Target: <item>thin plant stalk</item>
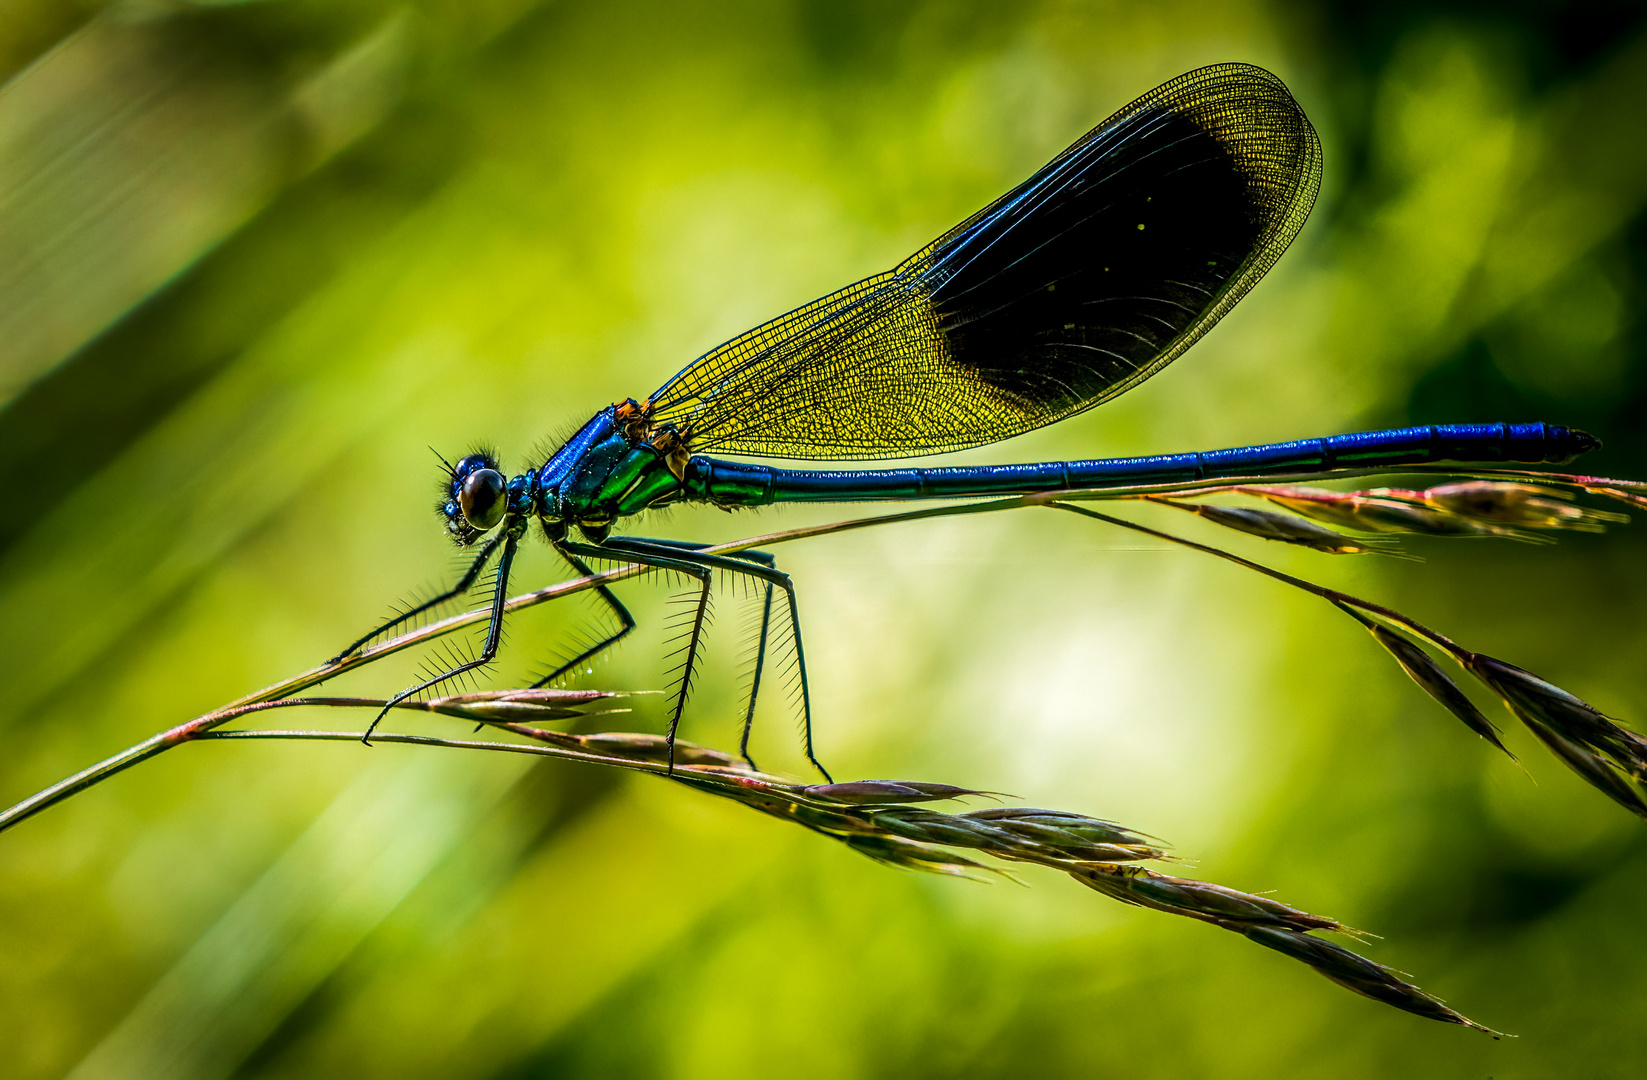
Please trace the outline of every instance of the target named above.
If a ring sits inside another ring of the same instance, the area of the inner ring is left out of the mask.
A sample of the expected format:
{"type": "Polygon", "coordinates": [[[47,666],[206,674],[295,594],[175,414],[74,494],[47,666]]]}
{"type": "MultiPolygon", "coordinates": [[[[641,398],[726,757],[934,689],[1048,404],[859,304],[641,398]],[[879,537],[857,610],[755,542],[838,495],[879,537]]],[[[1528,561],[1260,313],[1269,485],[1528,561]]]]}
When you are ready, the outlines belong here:
{"type": "MultiPolygon", "coordinates": [[[[1353,615],[1355,608],[1428,641],[1447,652],[1456,663],[1501,699],[1507,708],[1564,764],[1589,784],[1631,812],[1647,821],[1647,738],[1615,722],[1588,703],[1522,669],[1465,648],[1445,636],[1392,609],[1284,573],[1221,549],[1047,496],[1040,503],[1210,554],[1322,598],[1353,615]]],[[[1483,737],[1508,754],[1493,728],[1455,685],[1417,651],[1409,652],[1405,642],[1374,634],[1426,692],[1483,737]]]]}
{"type": "MultiPolygon", "coordinates": [[[[1201,496],[1261,482],[1339,479],[1387,473],[1377,469],[1335,469],[1278,476],[1227,477],[1213,483],[1150,484],[1013,497],[976,503],[950,504],[777,531],[703,548],[704,554],[725,554],[884,525],[1039,506],[1068,510],[1222,558],[1333,602],[1346,604],[1386,619],[1438,645],[1461,663],[1473,655],[1446,637],[1394,611],[1335,590],[1327,589],[1217,548],[1067,503],[1074,501],[1126,500],[1158,495],[1201,496]]],[[[487,620],[490,612],[479,610],[449,616],[282,680],[178,726],[155,735],[41,791],[0,812],[0,832],[116,774],[262,706],[323,683],[339,675],[487,620]]],[[[639,564],[626,564],[515,596],[503,605],[508,615],[565,596],[642,575],[647,569],[639,564]]],[[[1478,478],[1531,476],[1552,483],[1590,489],[1647,490],[1642,484],[1605,478],[1499,469],[1449,470],[1414,465],[1408,470],[1478,478]]]]}
{"type": "MultiPolygon", "coordinates": [[[[1337,946],[1307,936],[1311,929],[1341,929],[1338,924],[1257,897],[1116,863],[1165,855],[1134,834],[1092,819],[1035,810],[952,816],[909,808],[907,802],[981,793],[940,785],[878,781],[802,786],[734,765],[731,756],[686,745],[699,761],[645,760],[658,737],[635,735],[579,736],[507,720],[518,712],[561,718],[546,696],[584,693],[581,702],[608,695],[544,689],[400,702],[400,707],[470,717],[532,740],[522,744],[383,733],[380,742],[526,753],[659,774],[788,819],[846,843],[865,855],[896,866],[963,874],[986,866],[942,850],[942,845],[978,848],[1008,861],[1036,862],[1068,871],[1084,884],[1121,900],[1210,921],[1298,959],[1353,990],[1430,1018],[1479,1027],[1386,969],[1337,946]]],[[[779,531],[704,548],[705,554],[724,554],[876,526],[1037,506],[1064,510],[1224,559],[1334,603],[1367,623],[1360,611],[1433,643],[1481,678],[1507,683],[1512,708],[1555,719],[1570,742],[1585,730],[1599,731],[1608,752],[1642,778],[1633,733],[1618,728],[1570,695],[1538,682],[1530,706],[1520,669],[1476,669],[1491,661],[1392,609],[1287,574],[1221,549],[1070,503],[1075,502],[1203,495],[1262,481],[1346,478],[1380,471],[1339,469],[1280,477],[1222,478],[1217,484],[1161,484],[1054,493],[933,507],[779,531]]],[[[452,615],[304,672],[151,737],[0,812],[0,832],[166,750],[193,741],[262,739],[355,740],[353,731],[217,731],[227,723],[264,710],[297,706],[383,707],[382,699],[290,696],[342,674],[481,622],[489,610],[452,615]]],[[[506,613],[644,574],[644,565],[626,564],[510,598],[502,607],[506,613]]],[[[1536,478],[1637,502],[1643,486],[1598,478],[1537,474],[1536,478]]],[[[1519,475],[1517,470],[1486,470],[1465,474],[1450,475],[1519,475]]],[[[1582,762],[1592,774],[1607,763],[1582,762]]],[[[1571,754],[1590,754],[1580,744],[1571,754]]],[[[1408,656],[1409,673],[1419,660],[1408,656]]]]}
{"type": "Polygon", "coordinates": [[[1341,591],[1324,587],[1245,558],[1220,548],[1083,507],[1070,505],[1054,498],[1042,497],[1037,504],[1074,513],[1208,554],[1292,586],[1335,604],[1356,608],[1378,616],[1432,642],[1462,662],[1464,657],[1474,655],[1444,635],[1392,609],[1341,591]]]}
{"type": "MultiPolygon", "coordinates": [[[[727,764],[686,764],[593,752],[584,747],[454,739],[386,732],[380,742],[523,754],[615,767],[654,775],[723,797],[844,843],[861,854],[899,868],[969,877],[995,869],[947,849],[971,850],[1010,862],[1036,864],[1064,872],[1082,884],[1120,902],[1201,921],[1239,934],[1308,965],[1327,978],[1355,992],[1423,1017],[1501,1036],[1451,1008],[1388,968],[1313,934],[1322,930],[1360,936],[1335,920],[1306,912],[1269,898],[1202,881],[1161,874],[1133,862],[1166,857],[1140,835],[1112,823],[1065,812],[1004,807],[959,814],[941,813],[907,804],[989,794],[945,785],[878,781],[802,786],[744,768],[727,755],[709,751],[727,764]]],[[[203,731],[196,741],[282,740],[352,742],[359,740],[354,731],[297,730],[203,731]]],[[[613,738],[538,731],[538,735],[568,740],[613,738]]],[[[376,706],[370,700],[337,703],[376,706]]],[[[503,724],[512,731],[531,730],[519,725],[503,724]]]]}

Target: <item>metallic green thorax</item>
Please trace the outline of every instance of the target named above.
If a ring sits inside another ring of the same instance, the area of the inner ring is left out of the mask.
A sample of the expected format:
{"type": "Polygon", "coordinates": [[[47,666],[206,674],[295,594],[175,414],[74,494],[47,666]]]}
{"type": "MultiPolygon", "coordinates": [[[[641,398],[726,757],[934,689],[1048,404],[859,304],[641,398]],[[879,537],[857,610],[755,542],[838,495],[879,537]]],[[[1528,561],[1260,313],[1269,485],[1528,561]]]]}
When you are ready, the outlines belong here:
{"type": "Polygon", "coordinates": [[[545,517],[594,530],[606,529],[616,520],[678,497],[683,486],[672,470],[669,454],[648,442],[630,439],[614,420],[612,408],[597,415],[538,472],[540,506],[545,517]]]}

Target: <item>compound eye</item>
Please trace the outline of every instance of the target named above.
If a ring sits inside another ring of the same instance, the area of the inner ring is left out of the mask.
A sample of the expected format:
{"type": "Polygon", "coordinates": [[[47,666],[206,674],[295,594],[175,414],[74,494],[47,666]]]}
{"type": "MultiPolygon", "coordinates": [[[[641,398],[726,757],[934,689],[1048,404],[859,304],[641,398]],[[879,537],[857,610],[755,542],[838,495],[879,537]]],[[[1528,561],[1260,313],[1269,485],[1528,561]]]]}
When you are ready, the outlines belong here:
{"type": "Polygon", "coordinates": [[[474,453],[465,456],[459,460],[453,470],[454,474],[459,477],[465,477],[477,470],[493,467],[493,462],[489,459],[489,455],[485,453],[474,453]]]}
{"type": "Polygon", "coordinates": [[[505,479],[497,470],[484,468],[471,473],[463,480],[459,500],[464,519],[472,527],[481,531],[490,530],[502,520],[506,509],[505,488],[505,479]]]}

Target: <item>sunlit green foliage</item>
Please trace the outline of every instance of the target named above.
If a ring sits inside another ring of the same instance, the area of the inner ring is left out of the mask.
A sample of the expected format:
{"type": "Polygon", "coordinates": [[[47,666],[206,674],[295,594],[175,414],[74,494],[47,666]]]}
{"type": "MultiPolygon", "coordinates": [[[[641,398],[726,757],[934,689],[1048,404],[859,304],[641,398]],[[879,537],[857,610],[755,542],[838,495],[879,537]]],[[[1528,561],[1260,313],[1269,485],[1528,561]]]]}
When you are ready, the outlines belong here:
{"type": "MultiPolygon", "coordinates": [[[[16,0],[0,27],[0,459],[12,493],[0,526],[0,802],[10,802],[108,753],[331,655],[397,601],[449,572],[450,550],[431,511],[440,453],[491,443],[511,467],[613,398],[645,394],[692,357],[765,318],[890,264],[1022,178],[1115,107],[1184,69],[1238,58],[1280,73],[1323,133],[1324,197],[1294,249],[1222,325],[1160,377],[1105,408],[963,460],[1026,460],[1206,448],[1413,422],[1540,419],[1588,428],[1609,444],[1585,466],[1608,475],[1647,474],[1647,23],[1529,3],[1513,21],[1473,4],[684,3],[503,0],[97,4],[16,0]]],[[[1439,709],[1342,613],[1235,568],[1062,514],[1026,512],[823,538],[782,551],[806,611],[821,755],[839,775],[939,779],[1120,821],[1171,839],[1201,877],[1293,902],[1384,936],[1365,950],[1512,1039],[1501,1043],[1379,1007],[1231,934],[1110,903],[1036,868],[1023,888],[903,875],[796,830],[660,783],[499,756],[301,743],[186,747],[0,837],[0,1073],[21,1076],[720,1076],[1635,1076],[1647,1058],[1647,844],[1641,823],[1585,786],[1508,723],[1505,736],[1538,783],[1439,709]]],[[[1423,563],[1268,546],[1157,507],[1153,520],[1392,605],[1641,725],[1647,710],[1647,553],[1638,523],[1540,548],[1496,539],[1402,541],[1423,563]]],[[[725,592],[685,736],[730,746],[750,605],[725,592]]],[[[661,687],[669,583],[624,585],[645,630],[579,684],[620,690],[661,687]]],[[[495,680],[518,681],[595,624],[577,598],[516,620],[495,680]]],[[[816,519],[812,510],[732,517],[706,509],[645,522],[644,531],[713,541],[816,519]]],[[[763,767],[798,768],[792,711],[769,694],[756,733],[763,767]]],[[[564,576],[537,544],[516,578],[523,587],[564,576]]],[[[411,661],[374,669],[345,690],[393,691],[411,661]]],[[[642,697],[629,726],[658,728],[658,699],[642,697]]]]}

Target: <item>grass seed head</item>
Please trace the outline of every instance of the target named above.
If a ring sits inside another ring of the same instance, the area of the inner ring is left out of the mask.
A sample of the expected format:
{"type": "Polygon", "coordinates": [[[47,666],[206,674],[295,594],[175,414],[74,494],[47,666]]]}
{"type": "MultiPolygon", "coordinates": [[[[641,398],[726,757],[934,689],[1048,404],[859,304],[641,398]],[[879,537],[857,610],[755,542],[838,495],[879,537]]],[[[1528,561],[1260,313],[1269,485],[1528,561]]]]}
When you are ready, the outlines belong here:
{"type": "Polygon", "coordinates": [[[1322,525],[1296,516],[1247,507],[1230,507],[1207,504],[1175,504],[1191,510],[1200,516],[1219,525],[1266,539],[1297,545],[1332,554],[1362,554],[1376,551],[1376,547],[1344,535],[1322,525]]]}
{"type": "Polygon", "coordinates": [[[1571,769],[1586,781],[1629,811],[1647,820],[1647,801],[1611,761],[1590,749],[1563,737],[1535,719],[1523,715],[1522,719],[1531,732],[1571,769]]]}
{"type": "Polygon", "coordinates": [[[963,816],[974,819],[1035,825],[1056,828],[1087,840],[1098,842],[1133,843],[1152,838],[1116,823],[1076,813],[1029,807],[991,807],[966,812],[963,816]]]}
{"type": "Polygon", "coordinates": [[[1417,493],[1396,489],[1378,489],[1346,493],[1305,486],[1249,486],[1236,489],[1242,493],[1265,499],[1315,521],[1365,532],[1400,533],[1446,536],[1494,535],[1493,528],[1461,517],[1451,512],[1426,505],[1417,493]]]}
{"type": "Polygon", "coordinates": [[[1277,926],[1303,930],[1344,930],[1337,921],[1300,910],[1273,900],[1210,883],[1165,875],[1137,866],[1094,867],[1072,872],[1074,876],[1088,886],[1129,903],[1212,922],[1277,926]]]}
{"type": "Polygon", "coordinates": [[[1626,490],[1617,486],[1584,484],[1583,488],[1588,492],[1613,499],[1638,509],[1647,510],[1647,493],[1639,490],[1626,490]]]}
{"type": "Polygon", "coordinates": [[[852,805],[874,805],[946,800],[968,796],[997,794],[941,784],[905,781],[866,780],[852,782],[812,785],[802,789],[805,796],[830,802],[852,805]]]}
{"type": "Polygon", "coordinates": [[[1470,654],[1464,662],[1468,670],[1501,697],[1509,709],[1559,758],[1588,782],[1637,815],[1647,819],[1647,803],[1627,777],[1647,791],[1647,739],[1607,717],[1585,701],[1523,669],[1481,654],[1470,654]]]}
{"type": "Polygon", "coordinates": [[[1165,857],[1166,852],[1132,831],[1110,823],[1073,814],[1061,814],[1024,808],[1005,808],[960,815],[964,819],[990,823],[1008,845],[1036,852],[1048,852],[1059,858],[1091,862],[1124,862],[1165,857]],[[1012,813],[1013,809],[1022,809],[1024,813],[1012,813]]]}
{"type": "Polygon", "coordinates": [[[950,843],[965,846],[978,846],[988,841],[989,829],[968,822],[963,818],[921,808],[900,806],[890,806],[885,808],[862,811],[863,819],[872,826],[906,838],[934,843],[950,843]]]}
{"type": "Polygon", "coordinates": [[[1368,627],[1375,639],[1386,648],[1417,685],[1472,730],[1505,753],[1513,756],[1500,740],[1498,728],[1475,705],[1427,652],[1406,638],[1376,623],[1369,623],[1368,627]]]}
{"type": "Polygon", "coordinates": [[[1569,494],[1558,489],[1529,484],[1477,480],[1437,486],[1420,493],[1426,505],[1473,520],[1500,526],[1604,532],[1607,524],[1628,522],[1628,515],[1586,508],[1573,503],[1569,494]]]}
{"type": "Polygon", "coordinates": [[[429,711],[479,722],[504,722],[527,723],[576,718],[587,714],[587,706],[595,702],[620,696],[613,692],[585,690],[566,690],[545,688],[474,692],[431,699],[421,703],[421,707],[429,711]]]}
{"type": "MultiPolygon", "coordinates": [[[[578,736],[579,742],[587,749],[595,753],[641,761],[666,762],[670,759],[669,742],[664,736],[646,733],[610,732],[578,736]]],[[[680,740],[674,742],[674,760],[677,765],[733,766],[738,761],[732,754],[680,740]]]]}
{"type": "Polygon", "coordinates": [[[905,869],[976,879],[981,879],[986,875],[1001,875],[1001,871],[958,855],[894,837],[869,835],[850,835],[841,838],[849,847],[878,862],[905,869]]]}
{"type": "Polygon", "coordinates": [[[949,815],[916,807],[891,806],[867,811],[861,820],[865,826],[914,841],[971,848],[1005,860],[1034,863],[1066,869],[1070,863],[1119,863],[1162,858],[1166,852],[1148,844],[1094,842],[1076,830],[1066,830],[1017,821],[1002,821],[968,815],[949,815]]]}
{"type": "Polygon", "coordinates": [[[1439,999],[1402,979],[1391,970],[1334,943],[1290,929],[1263,925],[1226,926],[1241,933],[1251,940],[1308,965],[1330,980],[1352,991],[1426,1018],[1461,1025],[1500,1038],[1501,1034],[1479,1024],[1449,1008],[1439,999]]]}
{"type": "Polygon", "coordinates": [[[1481,654],[1472,654],[1465,664],[1471,673],[1491,688],[1520,716],[1531,717],[1567,739],[1613,757],[1621,767],[1639,780],[1647,781],[1647,738],[1622,726],[1577,696],[1523,669],[1481,654]]]}

